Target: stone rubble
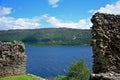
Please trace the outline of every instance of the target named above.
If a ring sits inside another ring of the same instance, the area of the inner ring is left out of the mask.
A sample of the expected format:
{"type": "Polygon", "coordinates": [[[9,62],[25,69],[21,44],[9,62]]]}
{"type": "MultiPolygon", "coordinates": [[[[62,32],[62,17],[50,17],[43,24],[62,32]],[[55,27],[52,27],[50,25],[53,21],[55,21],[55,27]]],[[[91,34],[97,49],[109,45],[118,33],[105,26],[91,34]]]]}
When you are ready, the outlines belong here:
{"type": "Polygon", "coordinates": [[[120,80],[120,15],[106,14],[97,12],[97,13],[94,14],[91,20],[93,24],[92,28],[91,26],[92,32],[91,30],[92,35],[92,39],[93,55],[93,61],[94,59],[93,66],[93,74],[91,75],[91,79],[89,80],[120,80]]]}
{"type": "Polygon", "coordinates": [[[24,62],[26,62],[25,47],[23,43],[19,41],[16,41],[12,42],[0,42],[0,77],[8,76],[12,75],[16,75],[25,74],[26,70],[26,63],[24,62]]]}

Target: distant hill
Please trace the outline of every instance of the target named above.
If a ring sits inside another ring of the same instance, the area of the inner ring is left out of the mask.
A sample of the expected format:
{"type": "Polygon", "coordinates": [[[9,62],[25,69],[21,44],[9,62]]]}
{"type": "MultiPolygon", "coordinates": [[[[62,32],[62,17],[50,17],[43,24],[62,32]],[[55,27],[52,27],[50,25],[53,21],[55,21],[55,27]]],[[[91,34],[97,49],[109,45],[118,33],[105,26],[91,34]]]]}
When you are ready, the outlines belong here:
{"type": "Polygon", "coordinates": [[[91,39],[91,35],[90,30],[85,29],[85,30],[78,29],[62,28],[43,28],[41,29],[33,29],[17,30],[8,30],[0,31],[0,41],[10,41],[19,40],[23,41],[26,45],[37,46],[55,46],[53,45],[58,46],[56,45],[60,46],[64,45],[69,46],[69,45],[72,46],[81,46],[90,45],[91,39]]]}

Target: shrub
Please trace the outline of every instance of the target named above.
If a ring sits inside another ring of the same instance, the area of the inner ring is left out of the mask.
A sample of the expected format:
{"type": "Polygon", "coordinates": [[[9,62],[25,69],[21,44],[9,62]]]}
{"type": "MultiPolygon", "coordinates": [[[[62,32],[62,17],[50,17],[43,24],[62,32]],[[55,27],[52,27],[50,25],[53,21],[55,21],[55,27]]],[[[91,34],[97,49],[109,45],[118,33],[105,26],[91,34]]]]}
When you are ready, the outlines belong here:
{"type": "MultiPolygon", "coordinates": [[[[83,60],[79,60],[81,61],[75,61],[71,64],[67,74],[67,79],[70,80],[88,80],[90,76],[90,71],[86,66],[83,60]]],[[[62,79],[61,78],[61,80],[62,80],[62,79]]]]}
{"type": "Polygon", "coordinates": [[[56,77],[55,76],[54,80],[67,80],[67,77],[65,76],[60,76],[60,75],[56,77]]]}

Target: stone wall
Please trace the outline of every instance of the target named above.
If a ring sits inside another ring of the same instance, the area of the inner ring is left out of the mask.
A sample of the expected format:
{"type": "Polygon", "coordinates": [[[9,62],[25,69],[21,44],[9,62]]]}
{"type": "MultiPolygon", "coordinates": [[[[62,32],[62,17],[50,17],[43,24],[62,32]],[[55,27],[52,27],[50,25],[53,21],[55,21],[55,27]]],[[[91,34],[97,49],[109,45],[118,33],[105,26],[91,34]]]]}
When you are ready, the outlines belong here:
{"type": "Polygon", "coordinates": [[[15,75],[24,74],[26,70],[25,68],[26,66],[25,67],[26,62],[25,64],[26,60],[26,56],[24,51],[25,49],[25,47],[23,43],[19,41],[18,42],[16,41],[12,42],[0,42],[0,77],[8,76],[11,75],[15,75]]]}
{"type": "Polygon", "coordinates": [[[93,55],[94,60],[93,65],[93,75],[91,76],[91,80],[120,80],[120,15],[105,14],[101,13],[98,13],[94,14],[91,20],[93,24],[92,29],[92,39],[93,55]]]}

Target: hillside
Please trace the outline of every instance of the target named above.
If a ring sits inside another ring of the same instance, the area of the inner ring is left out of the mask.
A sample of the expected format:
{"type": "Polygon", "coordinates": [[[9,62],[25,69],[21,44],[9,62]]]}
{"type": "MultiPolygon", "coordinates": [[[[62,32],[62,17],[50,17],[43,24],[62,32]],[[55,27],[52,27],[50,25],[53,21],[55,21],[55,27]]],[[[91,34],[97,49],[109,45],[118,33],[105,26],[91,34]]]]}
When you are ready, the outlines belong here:
{"type": "Polygon", "coordinates": [[[91,35],[90,30],[73,29],[67,28],[43,28],[41,29],[33,29],[17,30],[8,30],[0,31],[0,41],[8,41],[19,40],[23,41],[26,45],[30,45],[33,46],[31,45],[44,46],[50,46],[48,45],[55,46],[53,45],[58,46],[56,45],[60,46],[63,45],[70,46],[68,45],[72,46],[76,46],[74,45],[78,46],[85,45],[90,45],[91,39],[91,35]]]}

